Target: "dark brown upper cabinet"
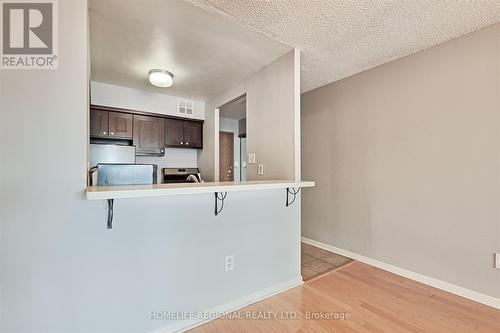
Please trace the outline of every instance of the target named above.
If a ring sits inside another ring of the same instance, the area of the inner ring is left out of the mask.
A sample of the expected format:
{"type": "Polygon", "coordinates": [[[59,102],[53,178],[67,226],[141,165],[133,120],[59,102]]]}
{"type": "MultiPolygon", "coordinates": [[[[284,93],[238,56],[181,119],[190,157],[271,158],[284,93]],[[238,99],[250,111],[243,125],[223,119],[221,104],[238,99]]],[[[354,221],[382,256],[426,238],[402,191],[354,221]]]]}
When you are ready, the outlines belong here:
{"type": "Polygon", "coordinates": [[[114,112],[98,109],[90,109],[90,136],[94,138],[123,139],[131,140],[133,137],[133,133],[132,114],[118,112],[114,112]]]}
{"type": "Polygon", "coordinates": [[[109,112],[109,136],[113,138],[122,139],[133,139],[133,115],[131,114],[116,112],[109,112]]]}
{"type": "Polygon", "coordinates": [[[149,116],[133,115],[133,143],[136,148],[136,155],[153,155],[164,156],[164,146],[165,120],[159,117],[149,116]]]}
{"type": "Polygon", "coordinates": [[[203,146],[203,123],[191,121],[184,121],[184,143],[186,147],[192,148],[196,148],[201,149],[203,146]]]}
{"type": "Polygon", "coordinates": [[[166,119],[165,122],[166,126],[165,139],[165,145],[168,147],[184,147],[184,121],[175,119],[166,119]]]}
{"type": "Polygon", "coordinates": [[[185,120],[173,119],[166,119],[165,145],[168,147],[181,148],[188,148],[199,149],[203,148],[203,143],[202,139],[203,135],[203,123],[198,121],[185,120]]]}
{"type": "Polygon", "coordinates": [[[108,138],[109,132],[109,112],[101,110],[94,109],[90,109],[90,136],[93,137],[104,138],[108,138]]]}
{"type": "Polygon", "coordinates": [[[199,120],[145,112],[106,106],[91,105],[90,110],[90,138],[99,139],[132,140],[138,155],[164,155],[164,147],[203,149],[203,120],[199,120]]]}

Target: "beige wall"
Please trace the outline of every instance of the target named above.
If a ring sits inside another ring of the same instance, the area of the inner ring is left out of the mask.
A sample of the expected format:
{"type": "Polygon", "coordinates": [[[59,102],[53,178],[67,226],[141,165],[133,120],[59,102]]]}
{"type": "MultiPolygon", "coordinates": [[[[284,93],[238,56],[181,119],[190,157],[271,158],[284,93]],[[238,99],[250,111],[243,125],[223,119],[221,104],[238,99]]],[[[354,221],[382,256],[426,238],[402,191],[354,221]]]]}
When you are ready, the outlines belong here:
{"type": "Polygon", "coordinates": [[[303,192],[302,219],[303,236],[495,297],[500,297],[500,270],[493,268],[493,253],[500,251],[500,23],[482,30],[373,69],[302,95],[302,178],[316,180],[316,188],[303,192]]]}
{"type": "Polygon", "coordinates": [[[298,84],[300,80],[299,68],[300,64],[299,50],[291,50],[243,82],[206,103],[206,110],[204,128],[204,149],[200,153],[199,164],[206,180],[218,179],[218,155],[217,118],[213,110],[218,107],[246,93],[247,107],[247,153],[256,153],[256,164],[247,164],[247,180],[268,179],[293,179],[297,177],[296,172],[300,167],[299,141],[300,92],[298,84]],[[264,164],[264,176],[257,175],[257,165],[260,163],[264,164]]]}

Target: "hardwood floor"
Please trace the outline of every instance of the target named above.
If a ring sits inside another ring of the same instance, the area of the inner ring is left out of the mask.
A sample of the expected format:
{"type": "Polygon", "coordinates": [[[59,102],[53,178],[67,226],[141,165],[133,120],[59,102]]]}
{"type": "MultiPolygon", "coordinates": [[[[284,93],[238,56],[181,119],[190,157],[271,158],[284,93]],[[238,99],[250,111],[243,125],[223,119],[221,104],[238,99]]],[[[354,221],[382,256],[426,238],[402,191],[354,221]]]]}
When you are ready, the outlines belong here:
{"type": "Polygon", "coordinates": [[[387,332],[403,333],[408,332],[462,333],[479,332],[500,332],[500,311],[393,274],[359,262],[352,262],[337,270],[297,287],[237,311],[233,316],[239,315],[238,318],[220,319],[196,328],[190,332],[320,332],[364,332],[368,333],[387,332]],[[289,319],[295,314],[297,319],[289,319]],[[249,320],[248,316],[257,317],[249,320]]]}

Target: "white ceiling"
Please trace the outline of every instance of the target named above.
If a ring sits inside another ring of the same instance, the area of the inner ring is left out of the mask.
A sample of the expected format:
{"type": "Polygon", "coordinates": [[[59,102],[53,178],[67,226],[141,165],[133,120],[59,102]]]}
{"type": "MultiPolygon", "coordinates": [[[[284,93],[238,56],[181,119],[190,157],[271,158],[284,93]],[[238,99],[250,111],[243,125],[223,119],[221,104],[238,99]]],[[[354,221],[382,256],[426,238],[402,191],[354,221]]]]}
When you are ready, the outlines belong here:
{"type": "Polygon", "coordinates": [[[302,77],[301,87],[304,92],[379,65],[413,53],[500,21],[500,0],[325,0],[275,0],[271,1],[227,0],[187,0],[198,6],[223,17],[230,18],[241,25],[246,26],[278,41],[302,49],[301,63],[302,77]]]}
{"type": "Polygon", "coordinates": [[[90,22],[91,76],[92,80],[155,92],[203,100],[207,100],[219,92],[229,88],[257,71],[292,48],[236,23],[232,19],[221,17],[181,0],[161,0],[147,1],[125,0],[90,0],[90,22]],[[167,69],[175,74],[174,85],[170,88],[157,88],[149,84],[147,74],[151,68],[167,69]]]}
{"type": "Polygon", "coordinates": [[[227,103],[219,107],[219,113],[221,117],[223,117],[238,120],[246,118],[246,95],[243,95],[234,100],[227,103]]]}

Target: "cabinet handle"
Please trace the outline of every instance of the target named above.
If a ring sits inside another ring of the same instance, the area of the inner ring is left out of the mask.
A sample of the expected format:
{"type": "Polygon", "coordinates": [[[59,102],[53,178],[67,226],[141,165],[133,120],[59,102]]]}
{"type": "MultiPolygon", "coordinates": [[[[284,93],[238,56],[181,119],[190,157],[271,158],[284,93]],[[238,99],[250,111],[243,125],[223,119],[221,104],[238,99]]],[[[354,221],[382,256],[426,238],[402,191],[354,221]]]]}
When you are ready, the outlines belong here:
{"type": "Polygon", "coordinates": [[[105,131],[103,131],[102,134],[105,135],[108,133],[105,131]]]}

